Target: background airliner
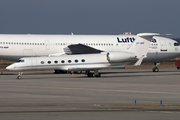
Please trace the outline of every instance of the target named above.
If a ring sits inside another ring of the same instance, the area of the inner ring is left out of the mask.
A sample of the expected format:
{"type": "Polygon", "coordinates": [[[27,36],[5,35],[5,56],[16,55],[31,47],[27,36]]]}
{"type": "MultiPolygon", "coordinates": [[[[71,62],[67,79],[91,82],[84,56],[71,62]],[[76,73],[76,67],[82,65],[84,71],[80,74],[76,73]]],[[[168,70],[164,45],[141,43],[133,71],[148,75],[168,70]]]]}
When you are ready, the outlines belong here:
{"type": "MultiPolygon", "coordinates": [[[[91,54],[103,52],[119,51],[126,50],[128,49],[136,38],[136,35],[29,35],[21,35],[5,34],[1,34],[0,37],[0,59],[11,59],[16,60],[22,57],[46,56],[59,56],[63,54],[69,54],[67,55],[78,54],[91,54]]],[[[174,40],[168,38],[157,36],[153,37],[153,38],[148,51],[147,58],[145,58],[144,62],[151,62],[155,63],[155,68],[154,66],[153,71],[159,71],[159,70],[156,63],[159,62],[169,60],[176,57],[180,55],[180,48],[179,43],[174,40]]],[[[61,72],[59,70],[55,70],[55,73],[61,72]]]]}
{"type": "MultiPolygon", "coordinates": [[[[20,71],[20,72],[17,78],[21,80],[21,72],[25,70],[39,70],[52,69],[56,69],[70,71],[77,71],[81,70],[82,71],[86,71],[88,77],[92,77],[93,75],[100,78],[101,74],[97,72],[99,69],[116,68],[121,68],[123,67],[128,63],[135,61],[137,62],[133,65],[136,66],[140,65],[144,58],[148,57],[147,56],[148,49],[150,45],[150,41],[152,40],[152,37],[160,34],[154,33],[140,33],[142,34],[137,34],[136,39],[134,38],[129,39],[133,41],[134,41],[128,49],[115,52],[114,51],[110,52],[106,52],[100,51],[98,49],[98,52],[93,54],[70,55],[61,55],[57,57],[51,56],[53,57],[30,57],[22,58],[17,62],[7,67],[6,69],[16,71],[20,71]],[[94,73],[89,72],[94,70],[94,73]]],[[[70,49],[69,53],[72,53],[70,49]]],[[[94,48],[94,52],[96,52],[95,50],[94,48]]],[[[93,48],[88,48],[91,49],[93,48]]]]}

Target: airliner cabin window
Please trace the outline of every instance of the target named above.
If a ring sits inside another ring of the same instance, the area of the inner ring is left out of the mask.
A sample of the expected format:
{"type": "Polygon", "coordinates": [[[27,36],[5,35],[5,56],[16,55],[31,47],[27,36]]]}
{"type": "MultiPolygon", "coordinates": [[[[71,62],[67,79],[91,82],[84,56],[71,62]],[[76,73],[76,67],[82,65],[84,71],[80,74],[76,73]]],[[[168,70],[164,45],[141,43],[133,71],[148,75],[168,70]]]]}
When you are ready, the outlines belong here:
{"type": "Polygon", "coordinates": [[[51,61],[48,61],[48,64],[51,64],[51,61]]]}
{"type": "Polygon", "coordinates": [[[64,59],[63,61],[62,59],[61,63],[65,63],[64,59]]]}
{"type": "Polygon", "coordinates": [[[76,64],[78,61],[79,60],[75,60],[76,64]]]}
{"type": "Polygon", "coordinates": [[[68,60],[68,63],[71,63],[71,60],[68,60]]]}

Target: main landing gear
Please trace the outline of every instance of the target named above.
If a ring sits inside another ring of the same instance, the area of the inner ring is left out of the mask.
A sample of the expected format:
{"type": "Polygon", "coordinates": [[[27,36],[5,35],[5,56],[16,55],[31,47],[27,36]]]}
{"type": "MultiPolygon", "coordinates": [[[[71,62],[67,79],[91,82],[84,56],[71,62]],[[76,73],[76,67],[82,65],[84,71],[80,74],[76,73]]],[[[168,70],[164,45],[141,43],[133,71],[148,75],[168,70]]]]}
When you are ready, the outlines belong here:
{"type": "Polygon", "coordinates": [[[23,72],[19,72],[18,77],[17,75],[17,79],[22,79],[22,76],[23,72]]]}
{"type": "Polygon", "coordinates": [[[54,70],[54,74],[67,74],[67,71],[59,70],[54,70]]]}
{"type": "Polygon", "coordinates": [[[92,76],[97,77],[101,77],[101,75],[102,74],[98,73],[98,70],[94,70],[94,73],[89,72],[91,71],[86,71],[86,73],[85,74],[89,77],[94,77],[92,76]]]}
{"type": "Polygon", "coordinates": [[[159,72],[159,68],[157,66],[161,64],[159,62],[155,62],[154,64],[154,68],[152,69],[154,73],[155,72],[159,72]]]}

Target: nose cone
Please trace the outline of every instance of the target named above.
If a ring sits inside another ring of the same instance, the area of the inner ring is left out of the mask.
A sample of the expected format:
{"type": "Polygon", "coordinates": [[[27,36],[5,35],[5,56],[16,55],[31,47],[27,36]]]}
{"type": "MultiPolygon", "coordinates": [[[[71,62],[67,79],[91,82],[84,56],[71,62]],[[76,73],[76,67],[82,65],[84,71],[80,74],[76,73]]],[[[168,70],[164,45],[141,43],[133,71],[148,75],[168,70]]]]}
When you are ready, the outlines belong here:
{"type": "Polygon", "coordinates": [[[15,70],[15,66],[14,65],[10,65],[6,67],[6,69],[11,71],[14,70],[15,70]]]}

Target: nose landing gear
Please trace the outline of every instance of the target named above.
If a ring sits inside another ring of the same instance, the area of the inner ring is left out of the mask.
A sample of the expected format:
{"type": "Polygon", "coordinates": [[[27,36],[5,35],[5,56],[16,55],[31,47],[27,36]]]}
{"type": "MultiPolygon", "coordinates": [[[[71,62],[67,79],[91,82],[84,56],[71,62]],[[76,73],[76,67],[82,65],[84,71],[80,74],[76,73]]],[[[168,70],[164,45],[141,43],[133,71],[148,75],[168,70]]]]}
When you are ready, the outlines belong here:
{"type": "Polygon", "coordinates": [[[23,72],[19,72],[18,77],[17,75],[17,79],[22,79],[22,76],[23,72]]]}
{"type": "Polygon", "coordinates": [[[157,66],[161,64],[159,62],[155,62],[154,64],[154,68],[151,70],[154,72],[159,72],[159,68],[157,66]]]}

